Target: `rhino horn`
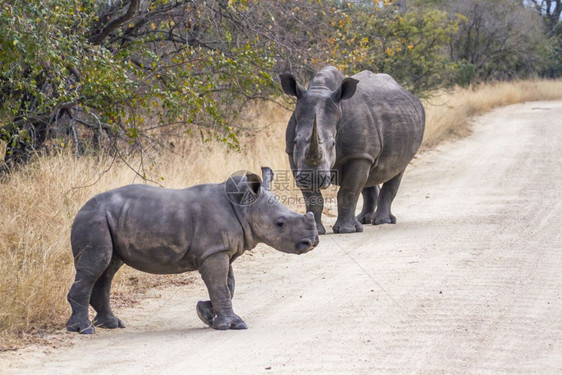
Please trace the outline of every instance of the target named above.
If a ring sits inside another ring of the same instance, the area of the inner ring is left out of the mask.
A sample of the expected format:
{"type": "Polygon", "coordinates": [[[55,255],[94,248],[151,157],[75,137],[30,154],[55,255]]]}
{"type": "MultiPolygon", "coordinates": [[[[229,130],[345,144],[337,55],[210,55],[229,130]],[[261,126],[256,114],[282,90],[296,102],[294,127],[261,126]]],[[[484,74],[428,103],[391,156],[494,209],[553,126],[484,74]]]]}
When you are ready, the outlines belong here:
{"type": "Polygon", "coordinates": [[[311,159],[316,160],[322,159],[322,149],[321,151],[319,136],[317,126],[316,115],[314,121],[312,132],[308,149],[306,156],[307,159],[311,159]]]}
{"type": "Polygon", "coordinates": [[[268,167],[261,167],[262,171],[262,176],[263,182],[262,187],[267,190],[271,190],[271,184],[273,180],[274,176],[274,173],[272,169],[268,167]]]}

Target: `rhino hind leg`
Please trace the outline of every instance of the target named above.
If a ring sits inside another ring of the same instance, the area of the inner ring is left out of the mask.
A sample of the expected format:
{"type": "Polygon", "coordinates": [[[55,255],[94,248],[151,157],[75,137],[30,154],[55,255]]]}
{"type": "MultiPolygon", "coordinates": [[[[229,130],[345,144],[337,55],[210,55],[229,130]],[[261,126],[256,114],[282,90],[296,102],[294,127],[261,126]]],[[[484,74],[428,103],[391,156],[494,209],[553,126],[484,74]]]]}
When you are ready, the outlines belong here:
{"type": "Polygon", "coordinates": [[[94,326],[89,319],[88,309],[92,292],[97,281],[106,270],[110,264],[112,251],[112,242],[105,216],[100,216],[96,218],[86,217],[82,221],[79,213],[72,229],[71,237],[71,241],[76,271],[75,281],[71,287],[67,297],[72,309],[72,314],[66,325],[68,331],[77,332],[84,334],[94,334],[94,326]]]}
{"type": "Polygon", "coordinates": [[[357,220],[362,224],[369,224],[373,222],[375,215],[375,211],[376,203],[379,192],[379,186],[370,186],[372,187],[367,187],[362,190],[363,202],[363,207],[361,213],[357,216],[357,220]]]}
{"type": "Polygon", "coordinates": [[[391,212],[391,206],[399,187],[404,171],[402,172],[390,180],[384,183],[380,191],[377,202],[377,206],[374,219],[373,220],[373,225],[388,224],[396,224],[396,218],[391,212]]]}
{"type": "Polygon", "coordinates": [[[124,322],[114,316],[110,306],[110,293],[112,281],[115,274],[123,264],[123,261],[114,255],[106,269],[98,279],[94,285],[90,299],[90,303],[97,313],[96,317],[94,319],[94,325],[99,327],[111,329],[118,328],[125,328],[124,322]]]}
{"type": "Polygon", "coordinates": [[[95,280],[92,276],[80,271],[77,271],[75,280],[67,296],[67,299],[71,306],[72,310],[72,314],[66,325],[68,331],[81,333],[82,334],[94,334],[94,327],[88,316],[88,304],[89,296],[93,287],[95,280]]]}

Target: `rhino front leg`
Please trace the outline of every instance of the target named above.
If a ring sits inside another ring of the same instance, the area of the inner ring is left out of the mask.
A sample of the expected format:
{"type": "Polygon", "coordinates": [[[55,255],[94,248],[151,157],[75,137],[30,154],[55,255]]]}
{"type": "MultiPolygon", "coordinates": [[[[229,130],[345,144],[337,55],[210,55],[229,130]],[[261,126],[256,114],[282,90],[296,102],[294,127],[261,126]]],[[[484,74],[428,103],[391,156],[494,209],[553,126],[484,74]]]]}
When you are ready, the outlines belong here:
{"type": "Polygon", "coordinates": [[[373,222],[375,214],[375,210],[377,198],[379,193],[379,187],[375,185],[376,186],[367,187],[362,190],[363,202],[363,207],[361,213],[357,217],[358,221],[363,224],[369,224],[373,222]]]}
{"type": "Polygon", "coordinates": [[[337,194],[338,206],[338,217],[333,228],[334,233],[344,233],[363,232],[363,227],[355,216],[355,211],[359,195],[366,183],[371,164],[367,159],[357,159],[347,163],[342,170],[341,186],[337,194]]]}
{"type": "MultiPolygon", "coordinates": [[[[315,191],[308,189],[301,189],[301,191],[305,200],[306,210],[308,212],[313,212],[317,228],[319,234],[325,234],[326,232],[325,228],[322,223],[321,219],[324,205],[324,199],[322,193],[319,191],[315,191]]],[[[296,181],[296,175],[298,170],[294,161],[292,154],[289,154],[289,162],[293,176],[296,181]]]]}
{"type": "Polygon", "coordinates": [[[305,198],[306,208],[306,212],[313,212],[315,218],[317,229],[319,234],[325,234],[326,232],[325,228],[322,223],[321,219],[324,205],[324,199],[322,194],[320,191],[302,190],[303,197],[305,198]]]}
{"type": "MultiPolygon", "coordinates": [[[[203,322],[209,326],[212,326],[214,315],[212,302],[209,300],[205,301],[199,301],[196,306],[196,310],[199,317],[203,322]]],[[[232,265],[230,265],[229,268],[227,284],[230,292],[231,300],[234,295],[235,285],[235,281],[233,273],[232,265]]]]}
{"type": "Polygon", "coordinates": [[[377,202],[377,207],[375,215],[373,222],[374,225],[385,224],[395,224],[396,220],[395,216],[391,214],[391,205],[395,197],[403,175],[404,171],[402,172],[390,180],[384,183],[381,189],[377,202]]]}
{"type": "Polygon", "coordinates": [[[230,286],[232,286],[232,294],[234,291],[234,280],[232,275],[232,284],[229,286],[229,274],[232,274],[228,254],[224,251],[207,257],[199,268],[199,271],[207,287],[211,301],[210,305],[203,302],[202,309],[204,316],[208,321],[209,311],[210,307],[212,311],[211,327],[218,330],[239,329],[246,329],[247,325],[240,317],[235,314],[232,308],[231,291],[230,286]]]}

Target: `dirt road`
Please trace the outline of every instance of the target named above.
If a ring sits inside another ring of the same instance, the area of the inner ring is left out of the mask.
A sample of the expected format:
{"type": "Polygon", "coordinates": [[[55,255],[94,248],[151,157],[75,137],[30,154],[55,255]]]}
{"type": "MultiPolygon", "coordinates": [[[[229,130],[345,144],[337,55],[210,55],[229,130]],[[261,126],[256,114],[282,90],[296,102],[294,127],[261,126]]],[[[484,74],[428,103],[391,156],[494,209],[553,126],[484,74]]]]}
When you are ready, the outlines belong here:
{"type": "Polygon", "coordinates": [[[472,136],[423,154],[406,173],[393,210],[398,219],[398,225],[368,226],[362,234],[322,236],[318,249],[304,256],[285,255],[263,246],[234,263],[237,286],[233,308],[248,324],[249,330],[218,332],[204,327],[195,314],[195,303],[207,295],[202,283],[158,291],[138,307],[116,312],[127,324],[127,329],[109,331],[99,329],[95,337],[73,336],[74,346],[43,353],[35,349],[2,354],[2,374],[254,374],[493,373],[562,373],[562,156],[562,102],[538,102],[507,107],[478,119],[472,136]]]}

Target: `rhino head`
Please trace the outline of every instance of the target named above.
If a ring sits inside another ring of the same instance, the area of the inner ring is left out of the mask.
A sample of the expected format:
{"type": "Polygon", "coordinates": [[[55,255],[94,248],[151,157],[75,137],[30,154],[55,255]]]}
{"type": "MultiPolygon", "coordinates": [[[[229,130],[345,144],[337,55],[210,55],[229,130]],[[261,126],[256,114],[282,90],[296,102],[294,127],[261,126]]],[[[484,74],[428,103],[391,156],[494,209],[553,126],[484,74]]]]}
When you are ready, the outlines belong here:
{"type": "Polygon", "coordinates": [[[300,254],[308,252],[318,245],[319,241],[318,233],[313,213],[301,214],[295,212],[284,206],[270,190],[271,182],[274,175],[272,169],[263,166],[262,170],[263,180],[257,175],[246,171],[236,176],[232,176],[226,183],[227,195],[244,230],[245,241],[247,248],[253,248],[257,243],[262,242],[282,252],[300,254]]]}
{"type": "Polygon", "coordinates": [[[351,78],[344,78],[335,90],[322,86],[314,86],[306,90],[298,83],[292,74],[286,73],[279,76],[284,92],[297,98],[296,106],[292,119],[295,123],[295,133],[293,153],[294,173],[297,186],[302,189],[318,190],[328,188],[332,181],[332,169],[336,160],[337,128],[342,116],[341,101],[352,97],[355,93],[358,80],[351,78]]]}

